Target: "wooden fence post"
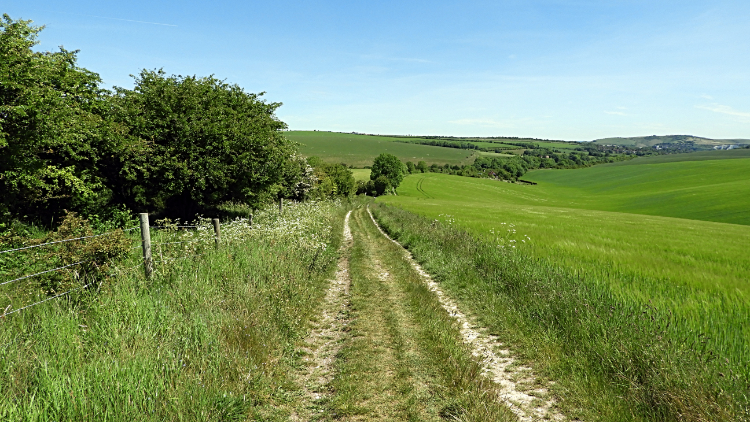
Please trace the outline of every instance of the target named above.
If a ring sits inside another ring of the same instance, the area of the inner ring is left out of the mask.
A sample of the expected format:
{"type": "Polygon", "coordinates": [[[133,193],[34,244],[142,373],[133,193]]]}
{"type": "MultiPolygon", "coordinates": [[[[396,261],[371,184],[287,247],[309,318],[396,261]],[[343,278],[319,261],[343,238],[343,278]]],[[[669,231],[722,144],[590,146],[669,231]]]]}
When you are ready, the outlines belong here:
{"type": "Polygon", "coordinates": [[[219,249],[221,240],[220,221],[218,218],[213,218],[212,221],[215,233],[215,245],[216,249],[219,249]]]}
{"type": "Polygon", "coordinates": [[[153,269],[150,234],[149,217],[148,213],[140,213],[140,225],[142,241],[142,246],[145,276],[149,279],[152,275],[153,269]]]}
{"type": "Polygon", "coordinates": [[[251,213],[249,213],[248,216],[248,224],[251,228],[252,226],[253,218],[253,214],[251,213]]]}

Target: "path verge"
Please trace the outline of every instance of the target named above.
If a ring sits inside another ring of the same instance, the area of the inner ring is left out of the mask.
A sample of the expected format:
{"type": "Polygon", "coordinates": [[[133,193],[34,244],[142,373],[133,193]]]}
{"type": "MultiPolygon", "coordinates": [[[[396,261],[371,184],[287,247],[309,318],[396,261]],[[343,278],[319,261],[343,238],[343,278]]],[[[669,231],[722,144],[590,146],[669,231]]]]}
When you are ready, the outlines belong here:
{"type": "Polygon", "coordinates": [[[403,248],[399,243],[388,236],[380,227],[368,207],[367,211],[373,223],[383,236],[401,248],[405,258],[421,276],[428,287],[437,297],[441,305],[458,323],[463,341],[471,348],[472,355],[479,359],[483,367],[483,374],[499,386],[500,392],[500,400],[508,406],[521,421],[532,421],[541,419],[564,420],[563,416],[554,410],[555,401],[532,373],[531,368],[518,365],[512,356],[511,351],[503,347],[496,337],[491,335],[477,324],[475,318],[462,312],[453,300],[446,295],[435,281],[421,267],[414,259],[409,251],[403,248]]]}

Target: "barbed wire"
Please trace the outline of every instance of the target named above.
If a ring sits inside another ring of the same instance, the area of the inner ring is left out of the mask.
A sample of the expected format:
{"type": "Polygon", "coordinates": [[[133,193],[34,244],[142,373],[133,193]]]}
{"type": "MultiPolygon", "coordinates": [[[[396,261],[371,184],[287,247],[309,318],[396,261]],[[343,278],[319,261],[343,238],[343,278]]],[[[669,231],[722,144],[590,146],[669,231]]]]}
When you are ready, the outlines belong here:
{"type": "Polygon", "coordinates": [[[13,282],[22,280],[43,274],[56,271],[63,269],[90,261],[91,260],[80,261],[75,263],[52,269],[25,276],[4,282],[0,284],[2,286],[13,282]]]}
{"type": "Polygon", "coordinates": [[[0,254],[30,249],[49,245],[62,243],[79,240],[94,238],[113,234],[115,232],[109,232],[105,233],[96,235],[73,238],[50,242],[45,243],[41,244],[18,248],[1,251],[0,250],[0,254]]]}
{"type": "Polygon", "coordinates": [[[84,289],[95,283],[92,282],[81,287],[74,289],[68,291],[48,298],[31,304],[7,313],[3,313],[0,318],[4,318],[9,315],[16,313],[28,308],[39,305],[46,302],[60,297],[79,290],[84,289]]]}

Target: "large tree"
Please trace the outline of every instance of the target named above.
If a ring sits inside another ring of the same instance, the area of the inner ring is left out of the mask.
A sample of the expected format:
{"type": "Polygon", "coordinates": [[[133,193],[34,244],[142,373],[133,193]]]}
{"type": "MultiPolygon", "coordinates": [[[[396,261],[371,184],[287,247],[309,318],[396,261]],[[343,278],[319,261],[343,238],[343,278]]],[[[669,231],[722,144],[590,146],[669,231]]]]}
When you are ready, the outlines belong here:
{"type": "Polygon", "coordinates": [[[124,128],[104,118],[107,110],[107,91],[100,88],[100,79],[97,74],[76,66],[76,51],[68,51],[61,47],[58,52],[37,52],[32,49],[37,43],[37,35],[44,27],[32,26],[31,21],[13,20],[5,13],[0,23],[0,192],[0,220],[22,216],[47,222],[64,209],[90,211],[109,202],[109,190],[99,169],[103,159],[112,155],[119,146],[124,128]]]}
{"type": "Polygon", "coordinates": [[[291,159],[295,151],[294,145],[280,133],[287,126],[273,114],[281,103],[268,103],[260,98],[263,94],[247,93],[239,86],[226,83],[213,77],[168,76],[162,71],[143,70],[135,79],[134,90],[118,88],[114,103],[119,121],[130,128],[130,135],[142,141],[142,147],[121,156],[122,167],[117,184],[120,188],[116,193],[120,199],[134,209],[189,214],[228,200],[237,200],[256,204],[291,193],[299,165],[291,159]]]}

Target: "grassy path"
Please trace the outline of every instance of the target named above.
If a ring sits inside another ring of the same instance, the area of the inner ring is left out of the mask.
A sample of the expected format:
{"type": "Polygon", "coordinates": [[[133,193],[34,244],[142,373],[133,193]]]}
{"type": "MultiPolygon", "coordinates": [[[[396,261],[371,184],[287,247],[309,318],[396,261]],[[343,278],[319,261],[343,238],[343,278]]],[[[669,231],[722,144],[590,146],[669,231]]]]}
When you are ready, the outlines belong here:
{"type": "MultiPolygon", "coordinates": [[[[350,222],[352,241],[344,252],[350,283],[347,299],[346,322],[339,324],[343,336],[328,336],[338,344],[322,354],[308,353],[308,367],[329,367],[327,376],[312,376],[316,381],[307,383],[307,390],[311,385],[318,395],[308,395],[307,402],[297,414],[298,420],[341,420],[345,421],[400,420],[438,421],[442,420],[495,421],[537,420],[544,414],[525,410],[541,406],[546,401],[533,397],[524,401],[510,395],[506,385],[493,381],[494,375],[485,354],[477,353],[477,342],[468,342],[465,337],[466,324],[456,319],[456,315],[463,315],[455,307],[449,312],[436,291],[428,283],[401,247],[384,236],[363,207],[352,212],[350,222]],[[329,359],[332,350],[336,351],[335,359],[329,359]]],[[[504,357],[507,382],[520,386],[530,379],[528,373],[513,369],[509,357],[504,357]]],[[[474,336],[482,339],[486,352],[496,350],[490,336],[469,327],[474,336]]],[[[332,314],[343,302],[325,300],[323,316],[332,314]]],[[[545,395],[532,392],[538,385],[525,388],[532,395],[545,395]]]]}
{"type": "Polygon", "coordinates": [[[352,237],[349,225],[351,211],[345,216],[343,232],[343,242],[341,246],[342,255],[339,260],[337,271],[324,299],[321,316],[313,322],[312,330],[304,341],[304,345],[300,351],[302,355],[302,367],[297,370],[296,376],[297,382],[302,388],[302,406],[291,413],[290,421],[304,421],[317,419],[323,411],[320,405],[325,402],[327,389],[333,375],[333,362],[340,349],[345,330],[349,321],[348,316],[350,281],[348,252],[352,242],[352,237]]]}

